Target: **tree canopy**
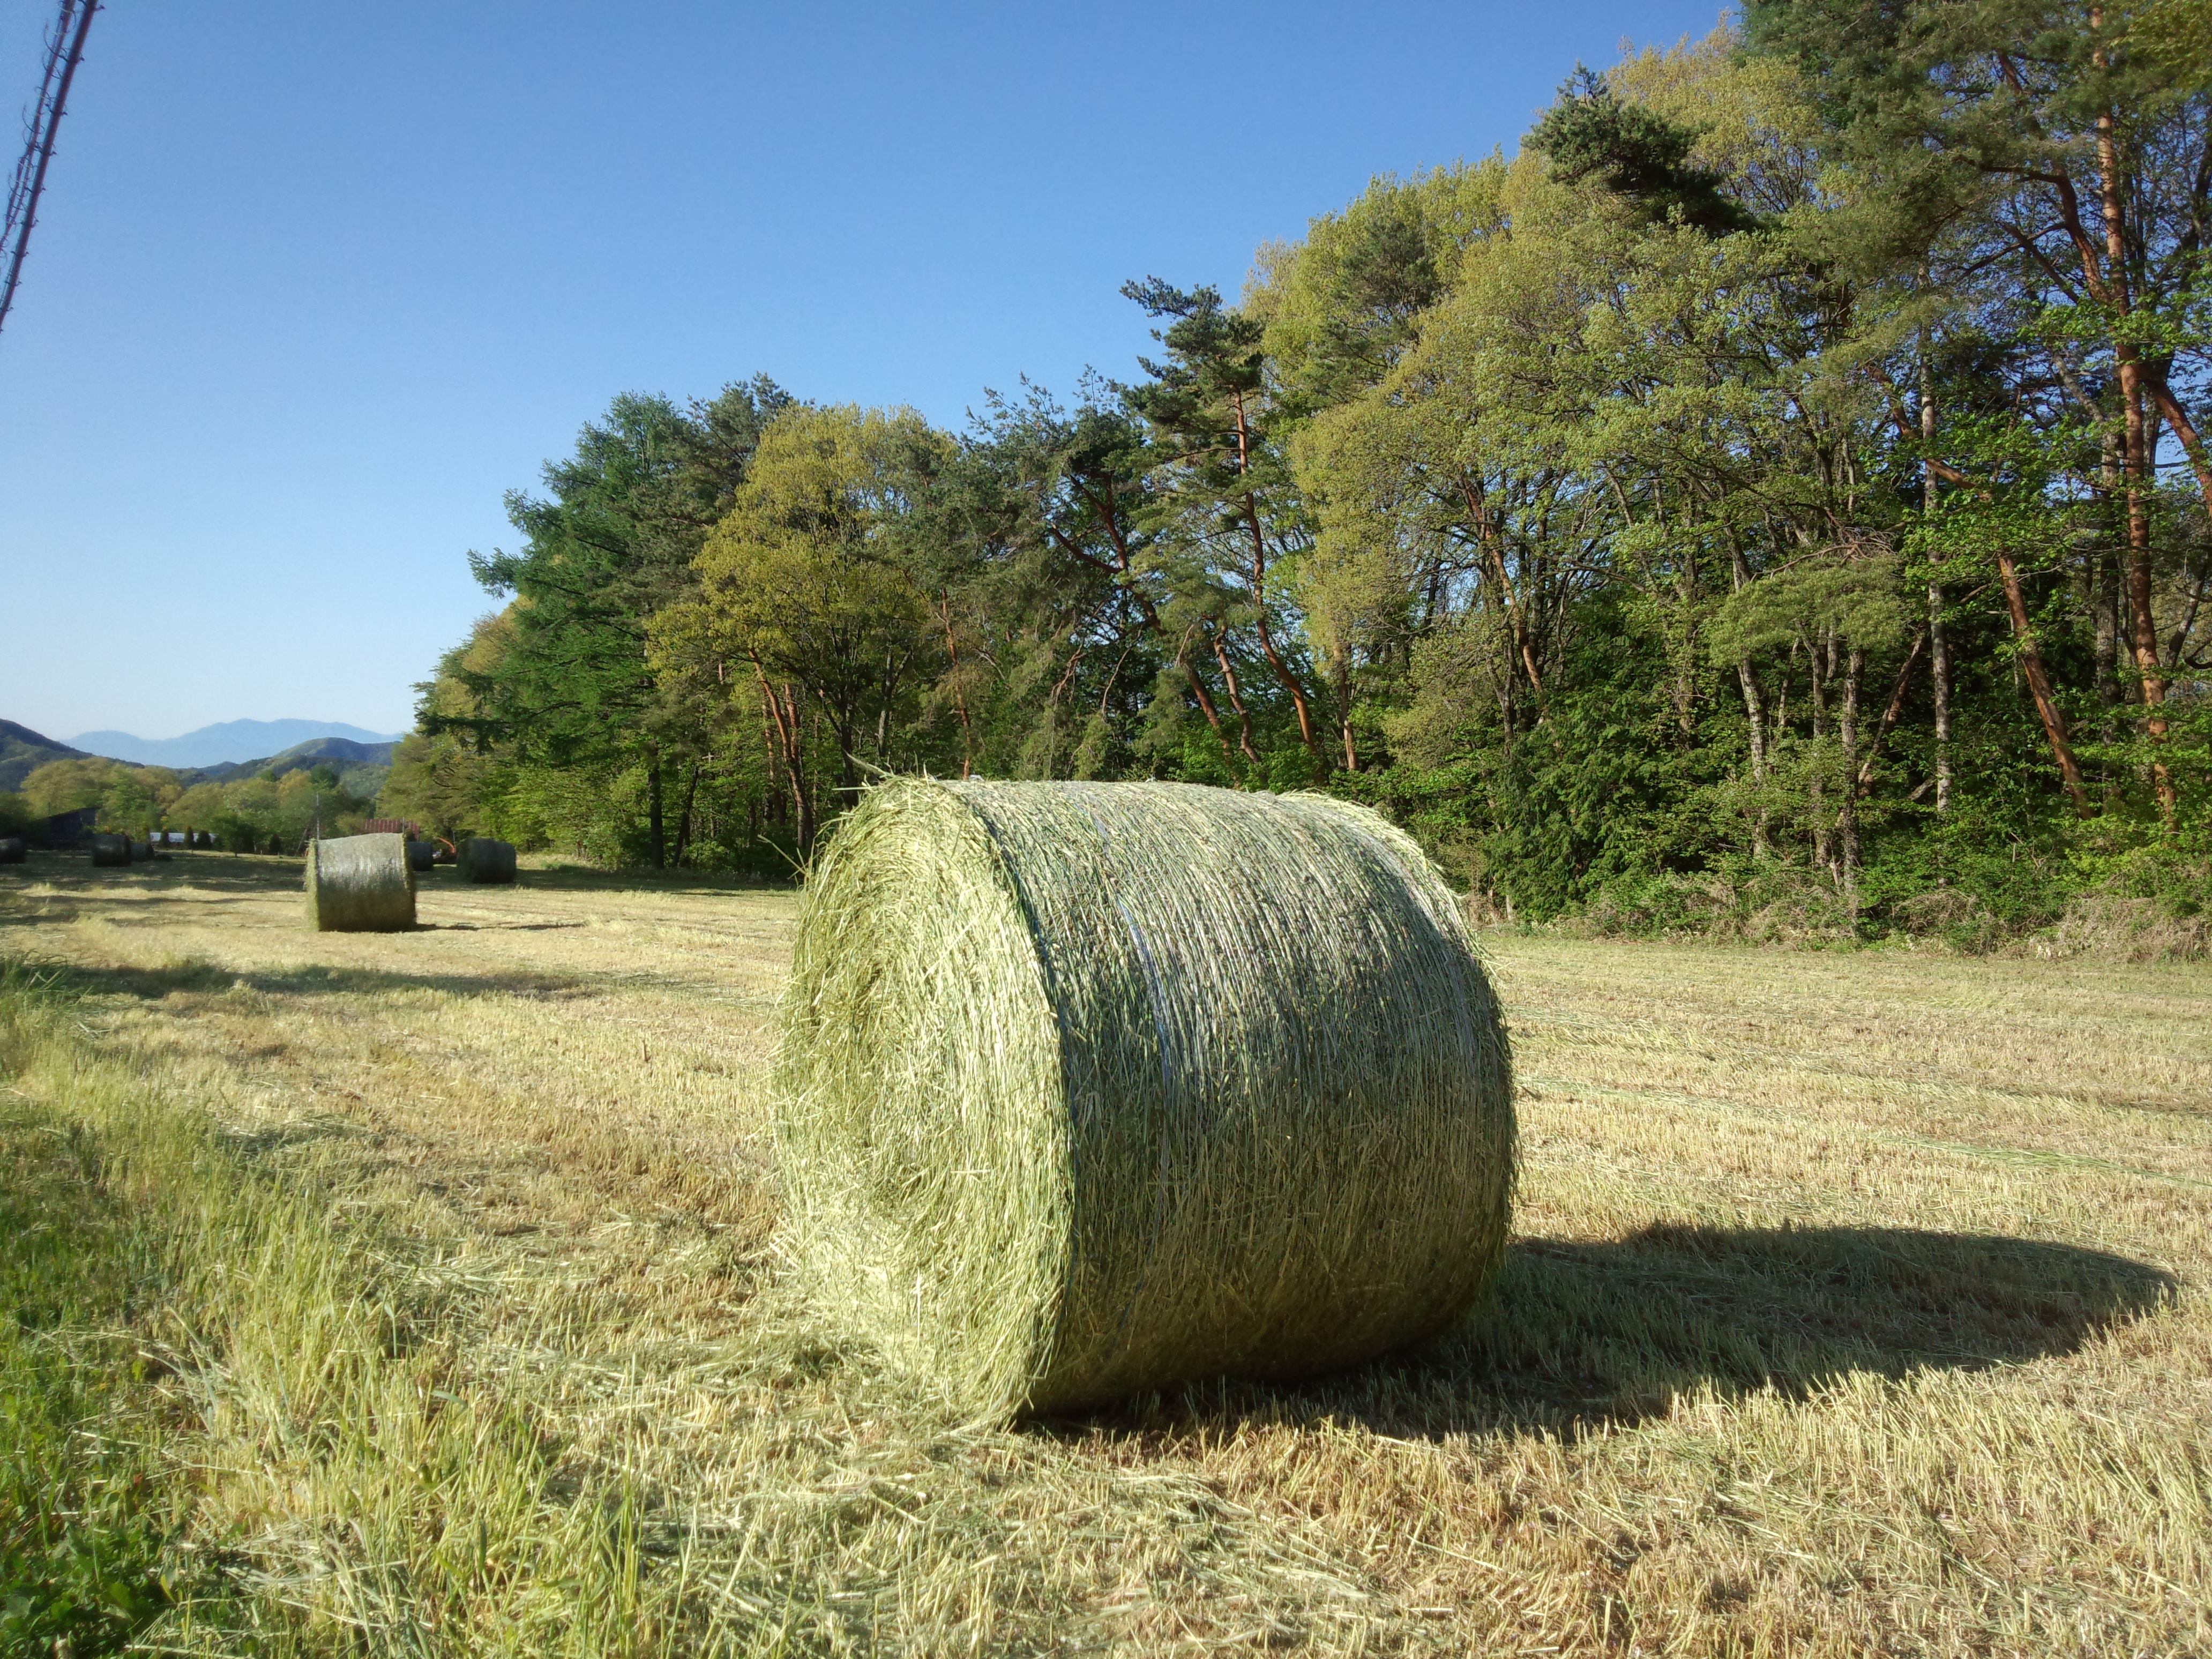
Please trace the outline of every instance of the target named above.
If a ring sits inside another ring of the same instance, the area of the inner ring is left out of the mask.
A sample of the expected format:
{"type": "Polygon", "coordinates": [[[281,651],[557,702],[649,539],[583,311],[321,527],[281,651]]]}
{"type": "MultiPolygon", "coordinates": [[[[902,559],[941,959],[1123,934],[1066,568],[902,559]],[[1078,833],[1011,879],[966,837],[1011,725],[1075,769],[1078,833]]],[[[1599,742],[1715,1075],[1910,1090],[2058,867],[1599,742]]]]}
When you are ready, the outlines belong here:
{"type": "Polygon", "coordinates": [[[1749,0],[1740,27],[1572,75],[1516,153],[1390,178],[1259,254],[1243,295],[1148,275],[1123,286],[1156,334],[1125,383],[1089,376],[1067,403],[1025,381],[951,434],[906,410],[808,404],[756,380],[699,405],[621,397],[509,511],[523,543],[474,563],[504,608],[441,664],[390,788],[438,819],[607,859],[786,868],[876,770],[1188,779],[1246,788],[1325,787],[1374,803],[1407,823],[1501,915],[1700,913],[1846,935],[1941,916],[1985,933],[2045,916],[2069,891],[2120,872],[2198,871],[2212,848],[2212,59],[2199,6],[2024,0],[1749,0]]]}

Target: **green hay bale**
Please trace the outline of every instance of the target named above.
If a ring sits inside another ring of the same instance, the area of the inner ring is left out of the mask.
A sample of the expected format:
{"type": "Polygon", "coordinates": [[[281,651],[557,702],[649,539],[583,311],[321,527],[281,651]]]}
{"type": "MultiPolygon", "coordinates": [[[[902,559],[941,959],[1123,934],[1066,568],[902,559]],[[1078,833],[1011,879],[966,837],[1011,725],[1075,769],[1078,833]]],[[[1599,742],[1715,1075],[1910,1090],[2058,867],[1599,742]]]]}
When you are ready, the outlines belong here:
{"type": "Polygon", "coordinates": [[[435,845],[430,842],[416,840],[406,842],[406,856],[410,869],[419,873],[432,870],[434,866],[435,845]]]}
{"type": "Polygon", "coordinates": [[[416,921],[416,884],[405,855],[404,837],[398,834],[387,833],[312,841],[307,844],[304,882],[309,926],[315,931],[400,931],[413,927],[416,921]]]}
{"type": "Polygon", "coordinates": [[[100,833],[93,836],[91,842],[91,862],[96,867],[125,867],[131,862],[131,846],[127,836],[100,833]]]}
{"type": "Polygon", "coordinates": [[[457,849],[456,866],[465,881],[483,884],[512,884],[516,880],[516,850],[512,844],[491,838],[472,837],[463,840],[457,849]]]}
{"type": "Polygon", "coordinates": [[[0,837],[0,864],[21,864],[27,861],[26,842],[23,838],[15,836],[0,837]]]}
{"type": "Polygon", "coordinates": [[[1317,796],[1263,796],[1178,784],[960,784],[898,781],[871,791],[814,866],[803,902],[773,1091],[795,1255],[828,1316],[981,1419],[1073,1408],[1209,1374],[1286,1378],[1339,1369],[1440,1332],[1483,1294],[1504,1253],[1515,1153],[1509,1054],[1502,1022],[1450,890],[1411,841],[1373,812],[1317,796]]]}

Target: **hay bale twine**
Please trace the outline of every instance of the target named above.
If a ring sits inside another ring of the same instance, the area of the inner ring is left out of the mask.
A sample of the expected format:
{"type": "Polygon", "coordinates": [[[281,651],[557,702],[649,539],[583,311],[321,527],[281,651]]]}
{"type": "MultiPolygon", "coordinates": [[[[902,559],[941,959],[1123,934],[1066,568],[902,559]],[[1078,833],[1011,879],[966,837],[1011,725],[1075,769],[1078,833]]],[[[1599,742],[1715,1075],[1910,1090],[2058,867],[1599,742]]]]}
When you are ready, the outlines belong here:
{"type": "Polygon", "coordinates": [[[1465,1315],[1488,1285],[1504,1249],[1515,1148],[1509,1053],[1495,1001],[1446,884],[1408,837],[1369,811],[1315,795],[1265,796],[1181,784],[945,783],[901,780],[872,790],[815,864],[804,897],[774,1084],[776,1131],[796,1255],[828,1316],[979,1418],[1069,1409],[1207,1374],[1287,1378],[1341,1368],[1439,1332],[1465,1315]]]}
{"type": "Polygon", "coordinates": [[[469,837],[459,842],[455,860],[459,873],[469,883],[483,884],[513,884],[516,878],[516,850],[511,843],[487,837],[469,837]]]}
{"type": "Polygon", "coordinates": [[[405,843],[407,861],[410,869],[419,873],[434,869],[435,848],[434,843],[426,841],[410,840],[405,843]]]}
{"type": "Polygon", "coordinates": [[[127,836],[96,832],[91,838],[91,862],[96,867],[126,867],[131,861],[131,846],[127,836]]]}
{"type": "Polygon", "coordinates": [[[307,845],[304,881],[309,926],[316,931],[399,931],[413,927],[416,919],[416,887],[401,835],[386,833],[311,841],[307,845]]]}
{"type": "Polygon", "coordinates": [[[0,864],[21,864],[27,861],[26,841],[21,836],[0,836],[0,864]]]}

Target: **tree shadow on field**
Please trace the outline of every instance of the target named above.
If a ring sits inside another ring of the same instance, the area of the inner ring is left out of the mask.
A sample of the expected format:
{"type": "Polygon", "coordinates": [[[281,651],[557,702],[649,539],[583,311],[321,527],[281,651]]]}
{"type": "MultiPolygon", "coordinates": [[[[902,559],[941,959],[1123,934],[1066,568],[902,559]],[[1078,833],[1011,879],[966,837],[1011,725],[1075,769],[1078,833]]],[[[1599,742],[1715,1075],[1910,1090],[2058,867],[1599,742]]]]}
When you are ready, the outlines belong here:
{"type": "MultiPolygon", "coordinates": [[[[654,871],[646,870],[601,871],[566,865],[549,867],[526,867],[518,872],[518,889],[600,894],[641,893],[721,894],[729,896],[793,894],[798,890],[797,882],[728,872],[683,870],[654,871]]],[[[441,868],[441,874],[452,880],[450,871],[441,868]]]]}
{"type": "Polygon", "coordinates": [[[1570,1437],[1667,1413],[1675,1396],[1709,1389],[1726,1398],[1770,1388],[1798,1398],[1855,1372],[1899,1377],[1929,1370],[1976,1370],[2072,1353],[2112,1328],[2162,1308],[2179,1288],[2171,1273],[2124,1257],[2079,1247],[2006,1237],[1896,1229],[1835,1227],[1752,1229],[1661,1224],[1614,1241],[1522,1240],[1514,1244],[1492,1300],[1462,1328],[1420,1351],[1332,1377],[1297,1384],[1224,1382],[1195,1384],[1093,1421],[1097,1430],[1173,1433],[1215,1425],[1340,1420],[1408,1439],[1539,1430],[1570,1437]]]}
{"type": "Polygon", "coordinates": [[[242,990],[282,998],[336,995],[380,996],[413,991],[429,991],[458,997],[504,996],[546,1000],[592,995],[598,988],[586,979],[526,971],[498,975],[394,972],[390,970],[309,964],[284,968],[227,969],[201,961],[187,960],[155,967],[37,964],[53,975],[55,988],[70,996],[121,995],[150,1002],[174,995],[216,995],[242,990]]]}
{"type": "Polygon", "coordinates": [[[581,922],[540,922],[535,923],[418,922],[412,932],[528,932],[582,929],[586,924],[581,922]]]}
{"type": "Polygon", "coordinates": [[[244,896],[299,891],[304,867],[301,858],[276,855],[236,854],[176,848],[153,862],[139,861],[125,866],[93,866],[85,852],[33,850],[26,864],[5,872],[27,880],[51,883],[68,892],[79,889],[107,888],[126,885],[158,890],[180,886],[244,896]]]}

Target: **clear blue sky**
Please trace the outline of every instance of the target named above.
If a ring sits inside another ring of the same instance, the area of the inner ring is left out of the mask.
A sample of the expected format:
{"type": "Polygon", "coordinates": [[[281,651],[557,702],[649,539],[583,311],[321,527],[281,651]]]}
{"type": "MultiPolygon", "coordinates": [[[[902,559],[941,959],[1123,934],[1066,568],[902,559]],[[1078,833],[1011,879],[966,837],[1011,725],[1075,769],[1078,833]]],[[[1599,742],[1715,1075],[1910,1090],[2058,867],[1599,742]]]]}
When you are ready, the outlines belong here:
{"type": "MultiPolygon", "coordinates": [[[[1125,376],[1146,336],[1119,283],[1147,273],[1236,290],[1256,246],[1348,200],[1370,176],[1510,148],[1574,64],[1713,27],[1716,0],[1623,3],[949,5],[300,4],[112,0],[95,21],[17,305],[0,337],[0,714],[59,737],[104,726],[158,738],[226,719],[300,716],[403,730],[416,681],[492,601],[467,576],[465,552],[514,543],[501,503],[621,391],[703,394],[760,371],[816,400],[911,404],[945,424],[1023,373],[1061,390],[1088,364],[1125,376]]],[[[31,93],[50,0],[0,0],[0,114],[31,93]]]]}

